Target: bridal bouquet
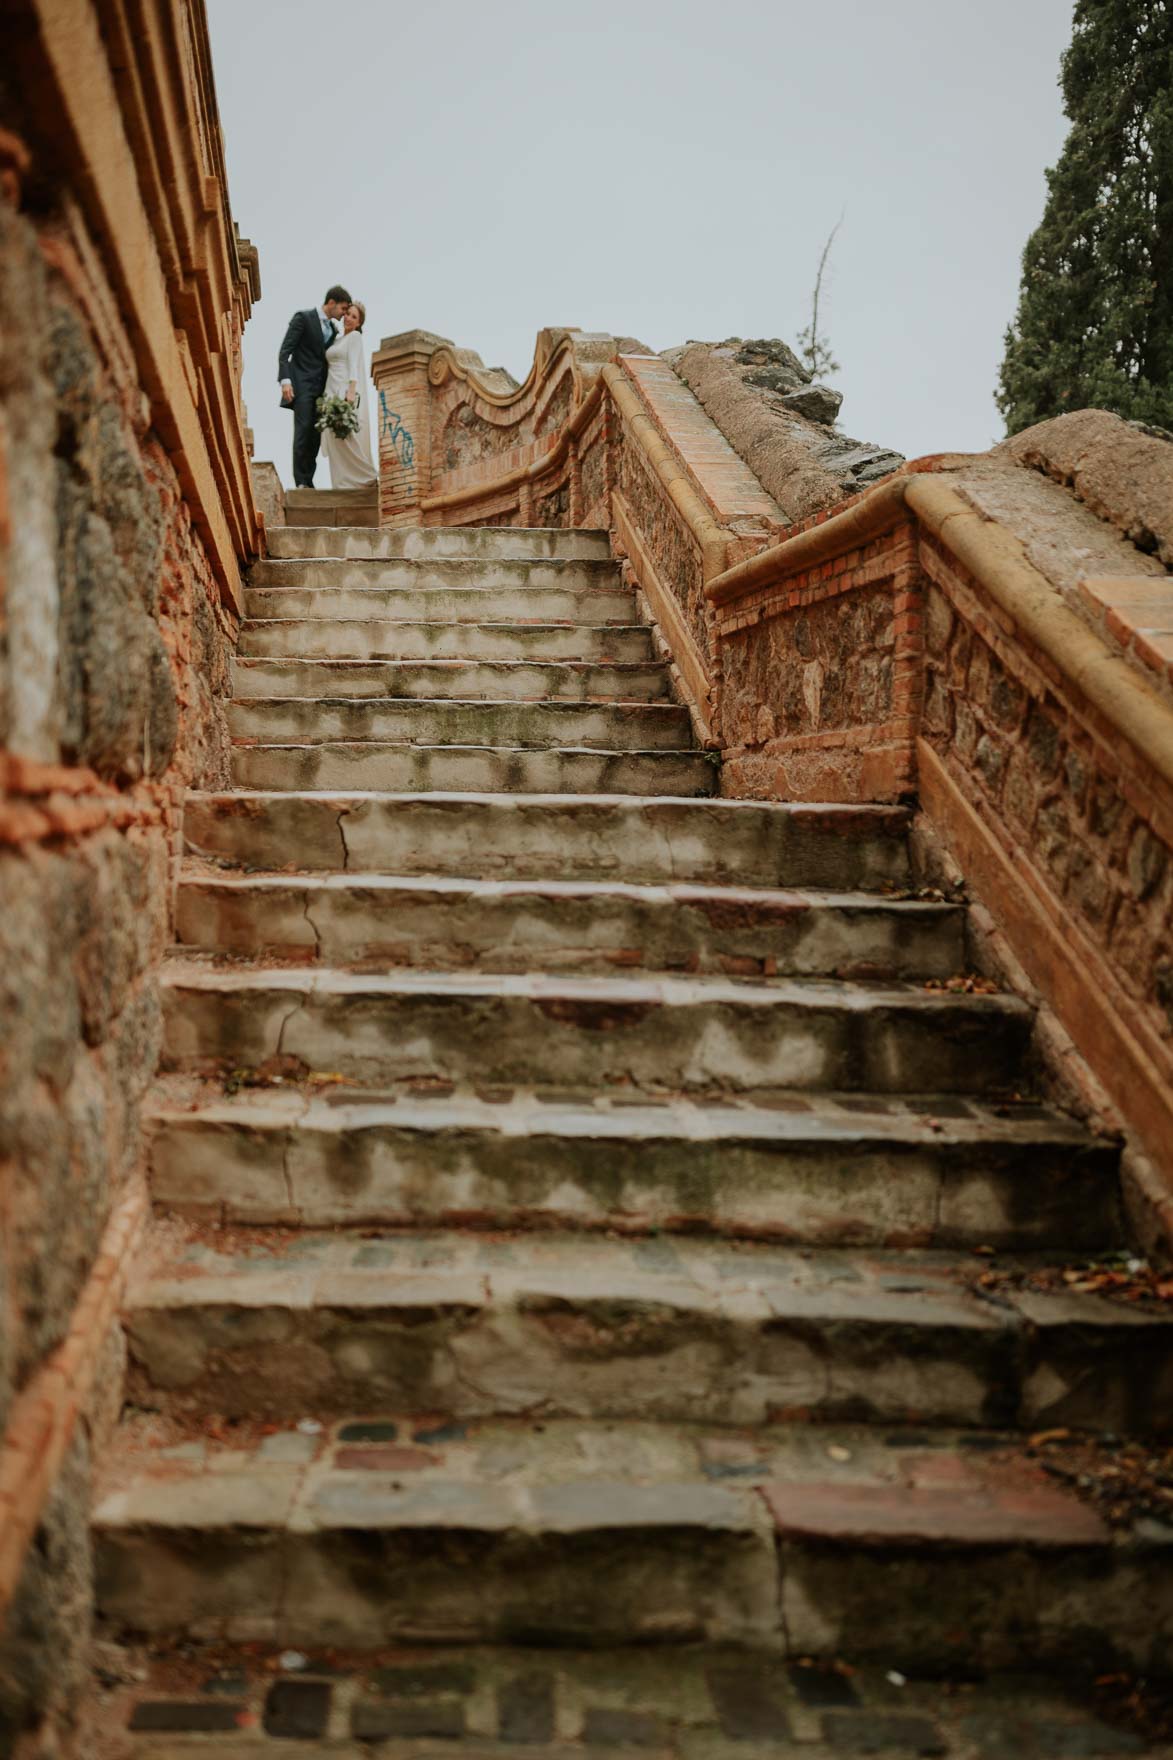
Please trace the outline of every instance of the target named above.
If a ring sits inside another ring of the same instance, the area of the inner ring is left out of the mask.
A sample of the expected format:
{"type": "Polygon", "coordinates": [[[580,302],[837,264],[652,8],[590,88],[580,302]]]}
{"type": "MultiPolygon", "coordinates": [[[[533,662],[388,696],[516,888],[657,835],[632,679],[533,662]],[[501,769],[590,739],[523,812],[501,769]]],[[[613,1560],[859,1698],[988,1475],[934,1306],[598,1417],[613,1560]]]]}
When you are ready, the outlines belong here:
{"type": "Polygon", "coordinates": [[[344,397],[322,395],[317,400],[317,429],[322,432],[328,430],[343,440],[359,431],[359,415],[357,405],[348,402],[344,397]]]}

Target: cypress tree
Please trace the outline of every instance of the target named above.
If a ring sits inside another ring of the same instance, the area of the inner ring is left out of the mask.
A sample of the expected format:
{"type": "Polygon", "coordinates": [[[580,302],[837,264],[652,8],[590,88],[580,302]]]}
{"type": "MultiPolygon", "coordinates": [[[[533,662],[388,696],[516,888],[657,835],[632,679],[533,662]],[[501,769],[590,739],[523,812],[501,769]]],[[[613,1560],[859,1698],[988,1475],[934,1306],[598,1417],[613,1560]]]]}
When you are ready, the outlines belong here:
{"type": "Polygon", "coordinates": [[[1047,172],[1049,193],[1042,220],[1025,248],[1018,313],[1006,336],[997,402],[1011,432],[1082,406],[1104,408],[1125,417],[1173,430],[1173,0],[1076,0],[1072,41],[1063,58],[1060,82],[1071,129],[1057,166],[1047,172]]]}

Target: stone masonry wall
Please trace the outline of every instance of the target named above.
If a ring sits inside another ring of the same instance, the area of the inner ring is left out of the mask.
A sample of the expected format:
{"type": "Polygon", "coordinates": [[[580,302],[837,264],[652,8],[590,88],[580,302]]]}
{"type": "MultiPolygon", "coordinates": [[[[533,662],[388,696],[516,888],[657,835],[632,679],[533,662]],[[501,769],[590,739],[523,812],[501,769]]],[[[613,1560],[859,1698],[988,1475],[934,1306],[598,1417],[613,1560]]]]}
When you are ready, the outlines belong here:
{"type": "Polygon", "coordinates": [[[681,608],[688,629],[700,653],[707,656],[709,645],[708,621],[700,554],[678,511],[665,495],[638,448],[621,437],[616,482],[633,514],[640,533],[655,558],[661,574],[681,608]]]}
{"type": "MultiPolygon", "coordinates": [[[[0,210],[0,783],[0,1433],[18,1397],[66,1335],[113,1211],[139,1169],[141,1101],[156,1066],[161,1026],[156,971],[170,938],[170,879],[185,786],[220,787],[229,775],[224,708],[237,623],[222,598],[167,450],[152,426],[124,327],[91,236],[69,195],[32,179],[20,213],[13,180],[0,210]]],[[[0,1636],[0,1753],[25,1756],[68,1752],[85,1665],[90,1594],[88,1527],[90,1429],[118,1406],[118,1361],[107,1349],[96,1408],[83,1416],[43,1510],[0,1636]]]]}
{"type": "Polygon", "coordinates": [[[915,566],[915,546],[906,526],[738,600],[718,617],[722,685],[720,731],[724,744],[723,791],[729,795],[816,800],[898,800],[913,789],[912,746],[920,687],[920,587],[915,566]]]}
{"type": "Polygon", "coordinates": [[[1159,805],[1137,783],[1115,741],[1094,734],[1077,693],[1051,678],[1021,638],[1013,642],[984,611],[976,584],[938,542],[925,540],[922,551],[930,583],[924,604],[926,684],[922,737],[984,819],[995,821],[1008,848],[1079,934],[1100,951],[1126,997],[1131,1022],[1173,1061],[1173,854],[1162,831],[1159,805]]]}

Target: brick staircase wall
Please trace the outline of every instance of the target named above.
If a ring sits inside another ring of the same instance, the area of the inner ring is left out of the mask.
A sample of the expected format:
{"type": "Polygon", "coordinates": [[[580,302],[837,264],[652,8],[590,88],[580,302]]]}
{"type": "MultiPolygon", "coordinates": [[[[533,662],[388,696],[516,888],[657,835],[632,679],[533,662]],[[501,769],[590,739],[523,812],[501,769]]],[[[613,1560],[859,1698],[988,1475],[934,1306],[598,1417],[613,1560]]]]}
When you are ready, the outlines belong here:
{"type": "MultiPolygon", "coordinates": [[[[239,392],[240,334],[259,289],[256,256],[232,225],[200,6],[145,8],[133,33],[122,0],[82,0],[66,28],[48,0],[8,7],[0,158],[0,862],[5,908],[0,934],[5,1040],[0,1272],[0,1744],[21,1760],[74,1716],[90,1600],[89,1469],[123,1396],[117,1309],[144,1215],[138,1107],[160,1048],[156,967],[169,940],[181,804],[188,789],[221,789],[229,771],[228,669],[244,604],[241,569],[263,548],[239,392]],[[142,93],[162,88],[169,101],[148,113],[142,93]],[[171,39],[182,22],[194,54],[171,39]]],[[[984,950],[1043,1004],[1035,1049],[1053,1067],[1078,1065],[1095,1123],[1127,1134],[1126,1189],[1151,1240],[1173,1225],[1173,986],[1169,930],[1173,896],[1173,760],[1167,442],[1099,417],[1092,433],[1052,424],[983,460],[927,460],[795,526],[673,368],[628,338],[544,331],[523,386],[425,331],[387,340],[377,356],[382,526],[603,528],[700,747],[686,755],[726,796],[789,801],[921,803],[924,857],[962,870],[991,925],[984,950]],[[1127,451],[1131,490],[1109,463],[1127,451]]],[[[242,700],[234,712],[246,733],[259,711],[242,700]]]]}
{"type": "Polygon", "coordinates": [[[200,8],[146,8],[146,28],[128,34],[123,6],[96,2],[67,9],[24,0],[5,9],[0,146],[0,1011],[0,1752],[43,1754],[68,1737],[86,1668],[91,1586],[89,1516],[92,1461],[121,1404],[123,1350],[116,1317],[126,1268],[146,1213],[139,1106],[159,1056],[160,1012],[155,970],[172,936],[169,910],[183,796],[190,785],[215,786],[227,777],[229,744],[224,705],[239,619],[241,564],[258,546],[239,391],[240,332],[259,289],[255,254],[231,226],[200,8]],[[144,108],[150,90],[165,95],[160,110],[144,108]]]}

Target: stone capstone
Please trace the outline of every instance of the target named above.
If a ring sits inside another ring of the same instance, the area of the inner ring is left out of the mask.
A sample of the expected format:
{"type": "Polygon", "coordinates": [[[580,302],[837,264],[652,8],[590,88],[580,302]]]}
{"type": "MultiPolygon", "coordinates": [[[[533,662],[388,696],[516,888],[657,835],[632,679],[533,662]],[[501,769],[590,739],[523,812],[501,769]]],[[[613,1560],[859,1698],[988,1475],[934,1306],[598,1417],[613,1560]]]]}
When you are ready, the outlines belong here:
{"type": "Polygon", "coordinates": [[[791,521],[803,520],[897,469],[904,461],[900,454],[844,437],[827,427],[838,416],[840,394],[809,382],[809,375],[786,345],[773,340],[745,344],[736,338],[721,345],[697,342],[666,351],[664,357],[693,392],[718,427],[791,521]]]}

